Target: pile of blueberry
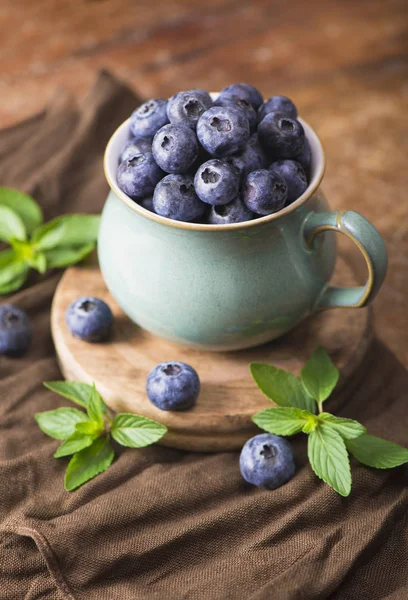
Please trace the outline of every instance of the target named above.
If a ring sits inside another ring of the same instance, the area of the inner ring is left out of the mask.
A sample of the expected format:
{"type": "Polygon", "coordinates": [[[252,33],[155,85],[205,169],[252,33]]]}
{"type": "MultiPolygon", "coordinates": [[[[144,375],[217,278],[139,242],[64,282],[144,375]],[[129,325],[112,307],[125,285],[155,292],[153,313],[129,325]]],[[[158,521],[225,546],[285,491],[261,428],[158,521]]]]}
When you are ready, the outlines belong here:
{"type": "Polygon", "coordinates": [[[295,201],[307,189],[311,162],[311,150],[302,125],[297,119],[297,108],[286,96],[274,96],[264,102],[259,90],[247,84],[239,83],[225,87],[214,102],[206,91],[198,89],[177,93],[168,100],[150,99],[131,114],[130,122],[131,138],[122,150],[117,175],[117,182],[120,189],[144,208],[171,219],[195,223],[226,224],[241,222],[274,213],[295,201]]]}

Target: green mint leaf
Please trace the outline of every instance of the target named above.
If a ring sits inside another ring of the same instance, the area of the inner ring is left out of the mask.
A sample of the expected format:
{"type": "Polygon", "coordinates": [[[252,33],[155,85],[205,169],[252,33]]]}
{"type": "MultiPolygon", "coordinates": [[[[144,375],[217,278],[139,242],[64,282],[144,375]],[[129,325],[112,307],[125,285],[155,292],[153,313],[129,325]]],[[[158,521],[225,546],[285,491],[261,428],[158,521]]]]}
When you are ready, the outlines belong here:
{"type": "Polygon", "coordinates": [[[301,371],[301,376],[302,382],[307,392],[320,404],[329,397],[338,382],[339,374],[338,370],[332,362],[325,348],[319,347],[308,360],[301,371]]]}
{"type": "Polygon", "coordinates": [[[87,408],[87,412],[90,419],[98,423],[103,423],[103,414],[105,406],[103,401],[100,395],[96,389],[95,384],[92,385],[91,392],[87,408]]]}
{"type": "Polygon", "coordinates": [[[38,252],[34,253],[33,257],[29,262],[30,266],[35,269],[40,273],[43,274],[46,272],[47,268],[47,263],[45,254],[42,252],[38,252]]]}
{"type": "Polygon", "coordinates": [[[82,246],[96,243],[97,239],[100,220],[100,215],[72,214],[74,215],[62,215],[41,226],[34,231],[32,238],[32,243],[39,249],[44,251],[53,249],[59,247],[82,246]]]}
{"type": "Polygon", "coordinates": [[[49,381],[42,383],[46,388],[58,394],[59,395],[68,399],[80,406],[87,408],[92,389],[91,385],[85,383],[73,381],[49,381]]]}
{"type": "Polygon", "coordinates": [[[367,434],[365,434],[357,438],[349,440],[346,443],[349,452],[361,463],[368,466],[379,469],[385,469],[397,467],[408,462],[408,449],[395,443],[367,434]]]}
{"type": "Polygon", "coordinates": [[[14,238],[21,240],[25,240],[27,238],[27,234],[25,226],[22,220],[17,213],[7,206],[0,204],[0,241],[9,242],[14,238]]]}
{"type": "Polygon", "coordinates": [[[48,268],[58,268],[65,267],[76,264],[84,259],[92,252],[95,247],[95,243],[90,243],[85,245],[76,247],[62,247],[49,250],[45,252],[48,268]]]}
{"type": "Polygon", "coordinates": [[[14,277],[14,279],[8,283],[0,286],[0,296],[9,294],[20,289],[24,284],[28,276],[28,269],[19,275],[14,277]]]}
{"type": "Polygon", "coordinates": [[[79,452],[72,457],[67,467],[64,484],[67,491],[72,491],[107,469],[111,464],[114,458],[114,452],[112,447],[106,438],[99,438],[93,442],[91,446],[79,452]]]}
{"type": "Polygon", "coordinates": [[[351,489],[351,473],[349,460],[346,446],[344,440],[337,431],[325,424],[320,424],[317,428],[309,434],[308,441],[308,455],[309,461],[313,470],[317,476],[329,485],[342,496],[349,496],[351,489]]]}
{"type": "Polygon", "coordinates": [[[76,432],[89,435],[93,435],[97,436],[101,435],[104,430],[104,423],[92,421],[85,422],[81,422],[76,424],[75,428],[76,432]]]}
{"type": "Polygon", "coordinates": [[[278,406],[285,407],[293,407],[306,410],[312,413],[316,412],[316,406],[314,400],[307,394],[298,378],[291,373],[267,364],[261,363],[252,363],[250,366],[251,373],[260,390],[270,399],[274,401],[278,406]]]}
{"type": "Polygon", "coordinates": [[[0,252],[0,293],[5,290],[3,293],[8,293],[17,289],[23,284],[26,279],[29,269],[27,264],[23,261],[21,261],[14,250],[10,248],[0,252]],[[21,285],[17,285],[20,281],[21,285]]]}
{"type": "Polygon", "coordinates": [[[57,409],[43,412],[35,414],[35,420],[42,431],[47,435],[55,439],[61,440],[65,440],[75,433],[75,424],[89,420],[86,414],[74,408],[59,408],[57,409]]]}
{"type": "Polygon", "coordinates": [[[60,458],[74,454],[90,446],[93,442],[100,435],[92,434],[94,435],[79,433],[81,432],[76,432],[62,443],[58,448],[54,454],[54,458],[60,458]]]}
{"type": "Polygon", "coordinates": [[[155,421],[135,414],[121,413],[116,416],[112,424],[111,435],[117,442],[123,446],[135,448],[139,448],[151,445],[161,439],[168,430],[165,426],[155,421]]]}
{"type": "Polygon", "coordinates": [[[27,232],[31,234],[33,230],[41,224],[43,220],[42,212],[40,207],[32,197],[15,189],[6,187],[0,187],[0,205],[7,206],[19,215],[25,226],[27,232]]]}
{"type": "Polygon", "coordinates": [[[344,418],[337,417],[329,413],[322,413],[318,416],[318,420],[333,428],[346,440],[356,438],[366,433],[366,428],[358,422],[352,419],[344,418]]]}
{"type": "Polygon", "coordinates": [[[290,436],[301,431],[305,424],[310,413],[296,408],[284,407],[286,408],[270,408],[262,411],[256,414],[252,417],[252,421],[260,428],[270,433],[283,436],[290,436]]]}

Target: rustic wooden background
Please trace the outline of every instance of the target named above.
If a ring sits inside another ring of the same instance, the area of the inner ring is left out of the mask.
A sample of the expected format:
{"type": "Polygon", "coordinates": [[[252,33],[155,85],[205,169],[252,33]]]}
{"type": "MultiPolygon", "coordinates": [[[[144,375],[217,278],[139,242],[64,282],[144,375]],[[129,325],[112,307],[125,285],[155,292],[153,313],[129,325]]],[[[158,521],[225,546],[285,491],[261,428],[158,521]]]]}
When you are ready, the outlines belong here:
{"type": "MultiPolygon", "coordinates": [[[[0,0],[0,127],[9,125],[43,108],[62,86],[81,98],[100,68],[107,68],[128,82],[143,96],[167,96],[178,90],[199,87],[216,90],[233,81],[248,81],[259,87],[266,96],[281,93],[291,96],[299,107],[301,115],[318,131],[327,153],[327,171],[324,187],[334,209],[356,209],[372,220],[386,240],[390,259],[389,275],[374,305],[377,333],[408,366],[408,53],[408,0],[204,0],[167,0],[159,3],[151,0],[0,0]]],[[[343,249],[353,257],[364,279],[364,268],[350,246],[343,249]]]]}

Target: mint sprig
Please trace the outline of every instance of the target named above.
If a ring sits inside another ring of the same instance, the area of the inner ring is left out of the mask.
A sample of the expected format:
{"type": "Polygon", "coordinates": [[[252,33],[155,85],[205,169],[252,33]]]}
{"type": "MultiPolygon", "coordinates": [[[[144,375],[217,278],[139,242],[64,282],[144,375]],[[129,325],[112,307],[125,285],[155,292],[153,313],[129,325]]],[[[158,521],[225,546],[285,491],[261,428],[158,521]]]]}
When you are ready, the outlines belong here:
{"type": "Polygon", "coordinates": [[[339,417],[327,412],[323,412],[323,404],[334,390],[339,378],[339,373],[326,350],[320,346],[308,360],[301,371],[300,378],[276,367],[261,363],[251,363],[250,368],[253,378],[263,393],[276,404],[277,408],[269,408],[255,414],[252,419],[256,425],[267,432],[282,436],[289,436],[302,432],[308,435],[308,457],[312,468],[316,475],[344,497],[350,495],[352,482],[349,455],[353,455],[361,463],[374,468],[384,469],[396,467],[408,462],[408,449],[394,443],[367,434],[365,427],[356,420],[339,417]]]}
{"type": "Polygon", "coordinates": [[[92,252],[96,244],[100,219],[98,215],[77,214],[60,216],[47,223],[43,224],[43,216],[39,206],[32,197],[12,188],[0,187],[0,242],[8,243],[11,247],[0,252],[0,295],[6,295],[19,289],[25,282],[31,268],[42,274],[48,269],[65,267],[78,263],[92,252]]]}
{"type": "Polygon", "coordinates": [[[54,454],[55,458],[71,456],[66,472],[64,485],[67,491],[72,491],[107,469],[114,459],[114,450],[110,441],[111,437],[122,446],[137,448],[148,446],[160,440],[167,433],[167,428],[158,422],[135,414],[121,413],[111,418],[107,406],[95,386],[79,382],[56,381],[43,383],[45,387],[85,408],[86,412],[70,407],[36,413],[35,418],[40,429],[47,435],[62,442],[54,454]]]}

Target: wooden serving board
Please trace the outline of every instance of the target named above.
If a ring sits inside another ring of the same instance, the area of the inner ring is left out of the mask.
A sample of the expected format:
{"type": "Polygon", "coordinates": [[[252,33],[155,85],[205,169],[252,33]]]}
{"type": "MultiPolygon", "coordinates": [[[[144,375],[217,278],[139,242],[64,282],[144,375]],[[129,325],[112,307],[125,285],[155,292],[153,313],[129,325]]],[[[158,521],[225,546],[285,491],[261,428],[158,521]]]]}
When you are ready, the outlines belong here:
{"type": "MultiPolygon", "coordinates": [[[[110,408],[118,412],[134,412],[159,421],[167,426],[169,431],[162,441],[163,445],[189,450],[210,452],[240,449],[246,440],[258,431],[251,421],[251,415],[271,405],[269,400],[259,391],[251,377],[248,366],[251,361],[266,362],[298,374],[304,362],[317,346],[322,345],[327,349],[341,372],[341,380],[343,384],[362,359],[370,341],[370,314],[368,309],[335,309],[326,311],[307,319],[282,338],[254,349],[220,353],[193,350],[172,344],[141,329],[128,319],[107,290],[97,264],[88,264],[68,269],[60,281],[54,299],[52,313],[52,331],[61,369],[66,379],[95,383],[110,408]],[[147,374],[159,362],[176,360],[191,364],[199,374],[201,382],[201,394],[194,409],[182,412],[161,411],[152,405],[146,396],[145,383],[147,374]],[[99,344],[89,344],[73,338],[65,325],[65,312],[69,304],[81,295],[91,295],[101,298],[109,304],[115,316],[114,334],[111,341],[99,344]]],[[[357,284],[351,270],[341,258],[336,271],[335,282],[347,285],[357,284]]]]}

